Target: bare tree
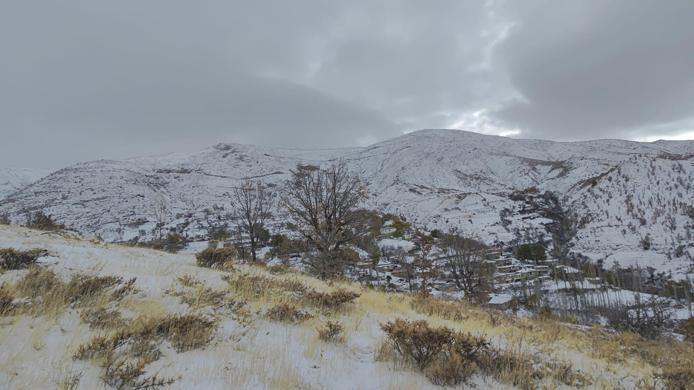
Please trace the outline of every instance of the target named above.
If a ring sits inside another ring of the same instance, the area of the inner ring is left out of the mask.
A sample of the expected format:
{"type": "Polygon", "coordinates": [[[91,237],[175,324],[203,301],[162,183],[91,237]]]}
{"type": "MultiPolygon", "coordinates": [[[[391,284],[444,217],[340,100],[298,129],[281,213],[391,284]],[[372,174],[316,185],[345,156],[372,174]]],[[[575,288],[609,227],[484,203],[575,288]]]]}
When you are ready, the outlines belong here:
{"type": "Polygon", "coordinates": [[[163,236],[163,228],[168,220],[169,216],[169,207],[167,199],[161,194],[156,194],[154,200],[153,211],[156,223],[155,229],[158,235],[158,239],[161,240],[163,236]]]}
{"type": "Polygon", "coordinates": [[[325,169],[312,166],[298,166],[287,184],[283,199],[285,207],[293,219],[298,230],[306,240],[313,252],[305,261],[308,267],[323,279],[343,272],[345,263],[341,252],[344,246],[354,242],[368,230],[361,226],[357,207],[366,197],[366,191],[359,178],[349,173],[345,164],[341,162],[325,169]]]}
{"type": "Polygon", "coordinates": [[[467,298],[476,294],[488,292],[490,289],[490,283],[491,271],[484,261],[485,253],[485,248],[483,244],[475,240],[451,233],[445,235],[441,241],[441,245],[445,252],[445,259],[446,265],[454,280],[457,287],[465,292],[467,298]]]}
{"type": "Polygon", "coordinates": [[[260,240],[264,230],[266,221],[271,217],[271,210],[273,201],[271,192],[259,181],[246,180],[240,187],[235,188],[231,195],[231,201],[238,221],[238,225],[241,231],[247,235],[249,239],[251,257],[254,262],[257,260],[256,253],[260,240]]]}

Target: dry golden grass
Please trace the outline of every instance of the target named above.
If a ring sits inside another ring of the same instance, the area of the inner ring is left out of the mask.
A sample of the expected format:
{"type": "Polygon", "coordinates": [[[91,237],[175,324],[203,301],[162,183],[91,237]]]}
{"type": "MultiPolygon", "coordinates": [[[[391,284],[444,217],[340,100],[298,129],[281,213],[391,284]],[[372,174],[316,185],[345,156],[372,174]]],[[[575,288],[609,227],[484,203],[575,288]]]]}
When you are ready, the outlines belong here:
{"type": "Polygon", "coordinates": [[[320,340],[327,342],[340,342],[344,341],[344,329],[341,323],[336,321],[331,321],[329,320],[320,327],[316,328],[317,333],[320,340]]]}
{"type": "Polygon", "coordinates": [[[161,341],[168,341],[176,351],[181,352],[201,348],[209,343],[215,331],[215,322],[200,316],[187,314],[185,315],[169,315],[162,317],[142,317],[126,322],[117,323],[111,322],[114,327],[112,332],[108,335],[96,335],[87,343],[80,346],[74,354],[75,359],[96,361],[102,368],[101,379],[107,385],[118,388],[155,388],[173,383],[174,378],[160,378],[156,376],[145,376],[146,366],[162,357],[159,348],[161,341]]]}
{"type": "Polygon", "coordinates": [[[283,303],[274,306],[267,310],[266,315],[270,320],[294,324],[303,322],[313,317],[311,313],[303,311],[290,304],[283,303]]]}
{"type": "Polygon", "coordinates": [[[111,303],[118,302],[133,291],[133,280],[124,283],[121,278],[109,276],[105,277],[89,276],[79,274],[75,275],[68,281],[63,280],[53,272],[43,267],[32,266],[23,278],[12,285],[7,285],[0,289],[0,312],[6,315],[13,314],[45,315],[54,317],[64,311],[67,306],[80,307],[92,307],[99,306],[104,307],[111,303]],[[25,300],[22,304],[12,304],[9,298],[25,300]]]}
{"type": "MultiPolygon", "coordinates": [[[[226,278],[236,298],[251,303],[257,310],[282,304],[320,308],[306,298],[313,290],[325,297],[343,289],[358,295],[346,311],[322,311],[328,318],[341,315],[340,321],[356,329],[365,315],[385,317],[425,318],[433,325],[447,326],[455,330],[464,330],[476,335],[484,335],[505,348],[496,347],[498,351],[505,351],[498,360],[499,366],[490,371],[490,375],[501,382],[522,387],[531,387],[540,384],[551,387],[552,383],[574,386],[590,383],[595,387],[610,387],[618,377],[631,379],[635,383],[655,383],[662,386],[669,379],[685,377],[694,363],[694,350],[691,344],[674,341],[649,341],[632,334],[612,334],[599,327],[587,328],[564,322],[554,317],[540,319],[520,318],[465,302],[426,296],[403,294],[391,294],[364,288],[345,281],[325,282],[297,273],[278,273],[256,267],[240,266],[226,278]],[[538,369],[529,372],[527,362],[530,357],[538,369]],[[576,368],[570,361],[580,355],[580,367],[576,368]]],[[[392,362],[392,357],[383,359],[385,346],[379,353],[382,359],[392,362]]]]}

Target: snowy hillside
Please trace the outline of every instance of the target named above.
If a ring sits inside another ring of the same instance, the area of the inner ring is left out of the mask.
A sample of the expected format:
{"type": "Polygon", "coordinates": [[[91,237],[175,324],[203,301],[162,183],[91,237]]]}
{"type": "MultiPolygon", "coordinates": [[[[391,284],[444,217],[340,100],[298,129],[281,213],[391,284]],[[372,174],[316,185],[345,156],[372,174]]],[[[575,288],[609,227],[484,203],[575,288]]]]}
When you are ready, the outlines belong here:
{"type": "Polygon", "coordinates": [[[0,168],[0,199],[28,185],[51,172],[47,170],[23,168],[0,168]]]}
{"type": "Polygon", "coordinates": [[[454,228],[489,242],[508,242],[562,237],[571,241],[570,250],[601,260],[634,263],[680,273],[691,265],[694,254],[694,141],[662,141],[647,143],[613,140],[578,142],[558,142],[514,139],[453,130],[423,130],[363,148],[320,150],[299,150],[231,144],[220,144],[196,153],[131,159],[120,161],[93,161],[64,168],[0,201],[0,211],[21,222],[27,212],[42,210],[67,226],[83,233],[97,234],[107,240],[120,241],[151,233],[163,209],[165,223],[189,236],[204,235],[208,227],[218,225],[228,219],[229,207],[228,192],[244,178],[257,178],[276,188],[286,180],[291,169],[298,164],[326,165],[341,158],[367,182],[370,195],[367,207],[402,215],[421,226],[444,229],[454,228]],[[643,249],[644,240],[648,241],[648,250],[643,249]],[[544,196],[549,190],[557,196],[544,196]]]}
{"type": "Polygon", "coordinates": [[[236,263],[226,271],[198,267],[192,254],[168,254],[153,250],[86,241],[69,234],[48,233],[11,226],[0,226],[0,248],[14,247],[19,250],[41,248],[47,251],[31,269],[3,270],[0,275],[0,389],[49,388],[89,389],[104,388],[160,388],[156,383],[175,389],[363,389],[442,388],[431,383],[442,374],[420,370],[398,355],[386,339],[381,324],[398,319],[423,320],[435,327],[442,326],[488,339],[489,357],[467,371],[466,385],[482,388],[568,388],[590,386],[597,388],[634,387],[664,369],[672,370],[673,361],[691,358],[691,346],[680,342],[647,342],[602,332],[598,327],[582,328],[557,322],[516,318],[461,302],[445,301],[430,298],[422,304],[414,295],[390,294],[344,282],[325,283],[295,272],[271,273],[265,268],[236,263]],[[296,294],[307,291],[318,295],[350,290],[356,297],[354,302],[330,311],[296,294]],[[300,320],[271,316],[272,309],[295,304],[306,317],[300,320]],[[330,320],[341,324],[340,337],[325,339],[316,331],[330,320]]]}

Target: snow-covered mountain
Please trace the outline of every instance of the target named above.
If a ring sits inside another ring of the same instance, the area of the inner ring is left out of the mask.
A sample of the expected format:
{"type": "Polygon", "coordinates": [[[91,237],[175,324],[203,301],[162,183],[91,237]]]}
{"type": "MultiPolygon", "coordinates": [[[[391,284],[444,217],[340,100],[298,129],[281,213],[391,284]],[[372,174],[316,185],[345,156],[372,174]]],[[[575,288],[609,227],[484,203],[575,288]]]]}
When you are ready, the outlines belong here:
{"type": "Polygon", "coordinates": [[[367,182],[370,194],[367,207],[402,215],[420,226],[444,229],[454,228],[489,242],[559,238],[571,241],[566,249],[610,262],[649,265],[679,273],[691,266],[694,248],[694,141],[661,141],[646,143],[617,140],[566,142],[514,139],[455,130],[423,130],[362,148],[318,150],[302,150],[231,144],[219,144],[194,154],[179,154],[114,161],[102,160],[77,164],[58,171],[0,200],[0,211],[21,222],[27,212],[42,210],[68,226],[83,233],[95,233],[108,240],[124,240],[151,233],[157,221],[157,210],[165,210],[165,223],[189,235],[204,234],[207,228],[225,220],[229,210],[228,191],[246,177],[261,179],[270,186],[280,187],[296,164],[324,165],[342,159],[367,182]]]}
{"type": "Polygon", "coordinates": [[[51,172],[50,171],[41,169],[19,168],[0,168],[0,199],[11,194],[28,185],[51,172]]]}

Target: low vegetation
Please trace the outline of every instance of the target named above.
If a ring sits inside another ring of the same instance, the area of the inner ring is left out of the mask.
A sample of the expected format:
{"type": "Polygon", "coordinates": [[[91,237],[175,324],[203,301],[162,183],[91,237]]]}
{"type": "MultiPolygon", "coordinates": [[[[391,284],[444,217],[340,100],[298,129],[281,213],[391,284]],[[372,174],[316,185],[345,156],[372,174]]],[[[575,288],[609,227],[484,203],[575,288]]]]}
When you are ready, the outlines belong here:
{"type": "Polygon", "coordinates": [[[266,316],[270,320],[294,324],[302,322],[313,317],[314,316],[309,313],[301,310],[290,304],[282,303],[284,304],[279,304],[267,310],[266,316]]]}
{"type": "Polygon", "coordinates": [[[345,306],[345,305],[353,303],[360,295],[360,294],[343,289],[338,289],[328,293],[319,292],[311,289],[306,291],[304,294],[304,298],[312,305],[324,310],[337,310],[345,306]]]}
{"type": "Polygon", "coordinates": [[[33,265],[26,274],[14,285],[3,287],[5,298],[21,299],[21,303],[6,306],[5,314],[56,315],[60,313],[68,306],[80,307],[91,306],[96,306],[120,300],[133,290],[133,280],[124,282],[122,278],[110,276],[103,277],[97,276],[90,276],[78,274],[73,276],[69,281],[65,281],[53,272],[45,268],[33,265]]]}
{"type": "Polygon", "coordinates": [[[344,340],[344,329],[341,323],[337,321],[328,320],[320,327],[316,329],[319,339],[326,342],[340,342],[344,340]]]}
{"type": "Polygon", "coordinates": [[[171,253],[176,253],[185,248],[188,241],[185,237],[180,234],[172,232],[163,237],[148,241],[137,241],[131,242],[134,246],[149,248],[157,250],[165,251],[171,253]]]}
{"type": "Polygon", "coordinates": [[[434,384],[450,386],[469,382],[470,378],[477,374],[485,374],[501,382],[527,389],[536,388],[541,380],[548,377],[566,385],[575,386],[584,386],[592,384],[592,378],[576,370],[568,362],[542,362],[530,355],[515,351],[493,348],[487,338],[459,331],[446,327],[433,327],[425,320],[410,321],[397,319],[380,325],[387,337],[388,346],[395,352],[394,356],[422,371],[434,384]]]}
{"type": "Polygon", "coordinates": [[[35,264],[39,257],[45,256],[49,253],[43,249],[34,249],[22,251],[11,248],[7,248],[3,249],[0,249],[0,271],[5,270],[12,270],[25,269],[35,264]]]}
{"type": "Polygon", "coordinates": [[[160,318],[141,317],[117,327],[114,333],[108,336],[95,336],[87,343],[80,346],[74,355],[75,360],[93,360],[98,362],[102,368],[101,378],[105,384],[118,388],[153,388],[168,385],[174,382],[174,378],[160,378],[156,376],[145,376],[145,367],[160,358],[162,354],[159,348],[160,341],[167,341],[178,353],[203,347],[209,343],[215,330],[214,322],[203,317],[189,314],[183,315],[175,315],[171,314],[160,318]]]}
{"type": "Polygon", "coordinates": [[[222,269],[229,269],[232,267],[232,263],[236,256],[236,250],[232,247],[225,247],[223,248],[209,248],[199,252],[196,256],[197,265],[203,267],[222,269]]]}
{"type": "Polygon", "coordinates": [[[46,214],[40,211],[28,214],[27,217],[27,221],[26,225],[28,228],[47,231],[57,231],[65,229],[65,225],[57,223],[53,220],[52,216],[46,214]]]}

